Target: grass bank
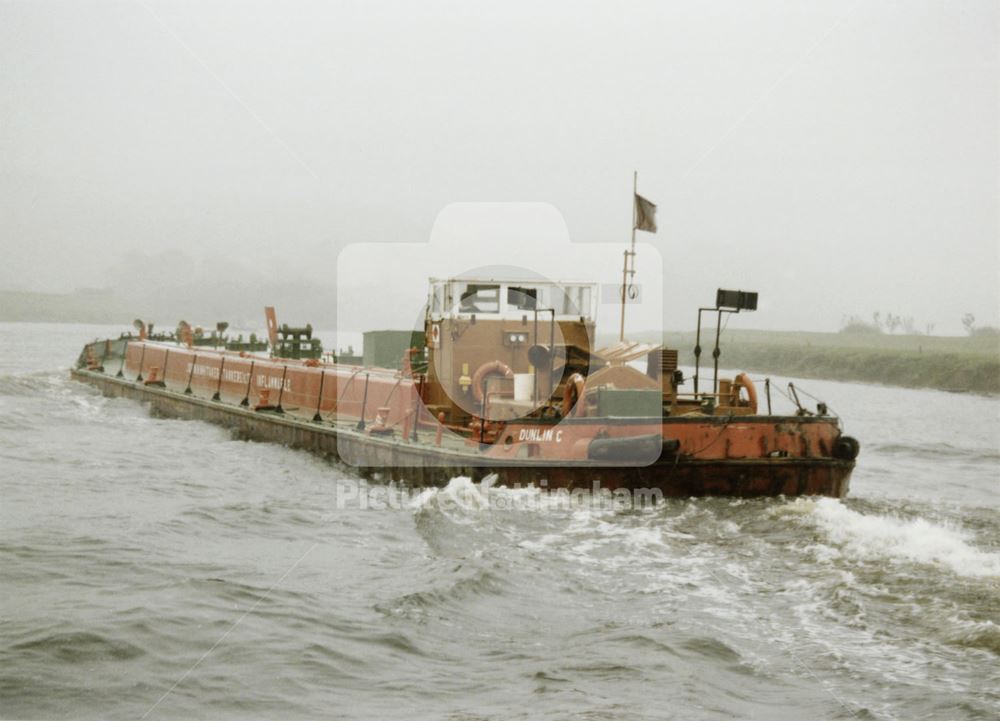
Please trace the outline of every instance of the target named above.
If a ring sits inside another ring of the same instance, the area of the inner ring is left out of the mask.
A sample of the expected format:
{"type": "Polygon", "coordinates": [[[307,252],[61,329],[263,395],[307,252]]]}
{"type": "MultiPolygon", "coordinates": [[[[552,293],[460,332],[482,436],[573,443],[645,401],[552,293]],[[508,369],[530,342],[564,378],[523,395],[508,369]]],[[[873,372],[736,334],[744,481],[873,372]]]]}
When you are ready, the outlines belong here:
{"type": "MultiPolygon", "coordinates": [[[[922,387],[953,391],[999,394],[1000,390],[1000,339],[985,337],[949,337],[882,335],[865,336],[831,333],[782,332],[734,330],[722,333],[720,367],[801,377],[868,382],[908,387],[922,387]]],[[[680,349],[681,363],[693,364],[694,333],[665,333],[663,341],[669,347],[680,349]]],[[[714,333],[702,337],[702,362],[711,365],[714,333]]]]}

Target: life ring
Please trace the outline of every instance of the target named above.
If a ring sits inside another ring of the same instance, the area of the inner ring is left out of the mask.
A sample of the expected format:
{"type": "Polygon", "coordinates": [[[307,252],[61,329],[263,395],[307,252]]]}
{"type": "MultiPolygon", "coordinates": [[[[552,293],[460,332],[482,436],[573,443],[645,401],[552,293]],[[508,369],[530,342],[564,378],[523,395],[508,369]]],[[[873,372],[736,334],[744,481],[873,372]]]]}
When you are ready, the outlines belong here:
{"type": "Polygon", "coordinates": [[[482,402],[484,398],[484,385],[487,378],[492,375],[497,375],[507,379],[513,379],[513,373],[509,366],[499,360],[495,360],[481,365],[475,372],[472,378],[472,387],[474,396],[477,402],[482,402]]]}
{"type": "Polygon", "coordinates": [[[579,373],[573,373],[566,382],[563,395],[563,416],[566,417],[571,415],[578,416],[583,416],[584,406],[583,400],[585,388],[585,378],[579,373]]]}
{"type": "Polygon", "coordinates": [[[753,382],[746,373],[740,373],[734,378],[733,385],[734,403],[738,405],[740,404],[739,392],[741,388],[745,389],[747,394],[747,406],[749,407],[751,414],[756,414],[758,407],[757,394],[755,386],[753,382]]]}

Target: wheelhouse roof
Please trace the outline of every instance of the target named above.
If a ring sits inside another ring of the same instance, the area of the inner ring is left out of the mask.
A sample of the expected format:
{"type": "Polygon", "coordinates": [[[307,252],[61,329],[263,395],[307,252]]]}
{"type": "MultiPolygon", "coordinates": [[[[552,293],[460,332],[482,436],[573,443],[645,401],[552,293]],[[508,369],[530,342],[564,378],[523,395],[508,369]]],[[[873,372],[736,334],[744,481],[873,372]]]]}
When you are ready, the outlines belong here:
{"type": "Polygon", "coordinates": [[[539,278],[524,277],[520,278],[504,278],[480,276],[464,276],[460,275],[446,278],[430,277],[428,283],[452,282],[475,283],[513,284],[556,285],[598,285],[596,281],[591,281],[539,278]]]}

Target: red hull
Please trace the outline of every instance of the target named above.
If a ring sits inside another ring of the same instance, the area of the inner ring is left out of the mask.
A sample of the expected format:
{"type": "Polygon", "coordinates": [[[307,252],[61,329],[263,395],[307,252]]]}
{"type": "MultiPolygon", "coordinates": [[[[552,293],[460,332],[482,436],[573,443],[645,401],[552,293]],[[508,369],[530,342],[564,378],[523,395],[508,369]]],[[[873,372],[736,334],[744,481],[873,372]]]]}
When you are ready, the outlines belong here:
{"type": "Polygon", "coordinates": [[[311,366],[306,363],[129,340],[118,354],[103,343],[94,344],[87,356],[103,360],[104,371],[80,368],[73,373],[77,379],[96,385],[105,393],[149,401],[157,412],[179,417],[202,419],[230,426],[246,437],[280,442],[333,456],[365,471],[416,484],[440,484],[459,474],[477,479],[495,472],[504,485],[546,484],[550,487],[591,488],[595,480],[603,488],[656,488],[665,496],[732,496],[817,495],[843,497],[847,492],[854,459],[835,458],[840,430],[832,417],[690,416],[659,418],[570,418],[552,422],[520,420],[498,428],[492,443],[481,445],[446,431],[439,438],[434,420],[421,405],[414,380],[396,371],[350,366],[311,366]],[[629,444],[631,439],[647,439],[656,433],[663,441],[621,461],[593,460],[595,442],[629,444]],[[386,433],[370,433],[379,408],[385,414],[379,425],[386,433]],[[364,430],[355,427],[364,418],[364,430]]]}

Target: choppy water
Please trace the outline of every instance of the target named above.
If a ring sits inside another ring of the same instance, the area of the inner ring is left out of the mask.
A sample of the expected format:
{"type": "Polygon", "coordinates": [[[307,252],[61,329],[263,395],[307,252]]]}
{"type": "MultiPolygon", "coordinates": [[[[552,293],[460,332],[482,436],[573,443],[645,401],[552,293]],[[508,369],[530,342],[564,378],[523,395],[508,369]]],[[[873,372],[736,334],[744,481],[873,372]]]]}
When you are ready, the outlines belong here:
{"type": "Polygon", "coordinates": [[[294,450],[236,440],[210,424],[153,418],[136,402],[106,399],[67,378],[82,342],[118,329],[43,325],[0,325],[0,718],[180,718],[725,719],[993,719],[1000,715],[1000,399],[829,382],[802,381],[842,413],[863,448],[849,500],[676,500],[647,511],[568,507],[535,491],[476,487],[462,479],[381,510],[363,510],[357,500],[339,509],[335,492],[351,471],[294,450]]]}

